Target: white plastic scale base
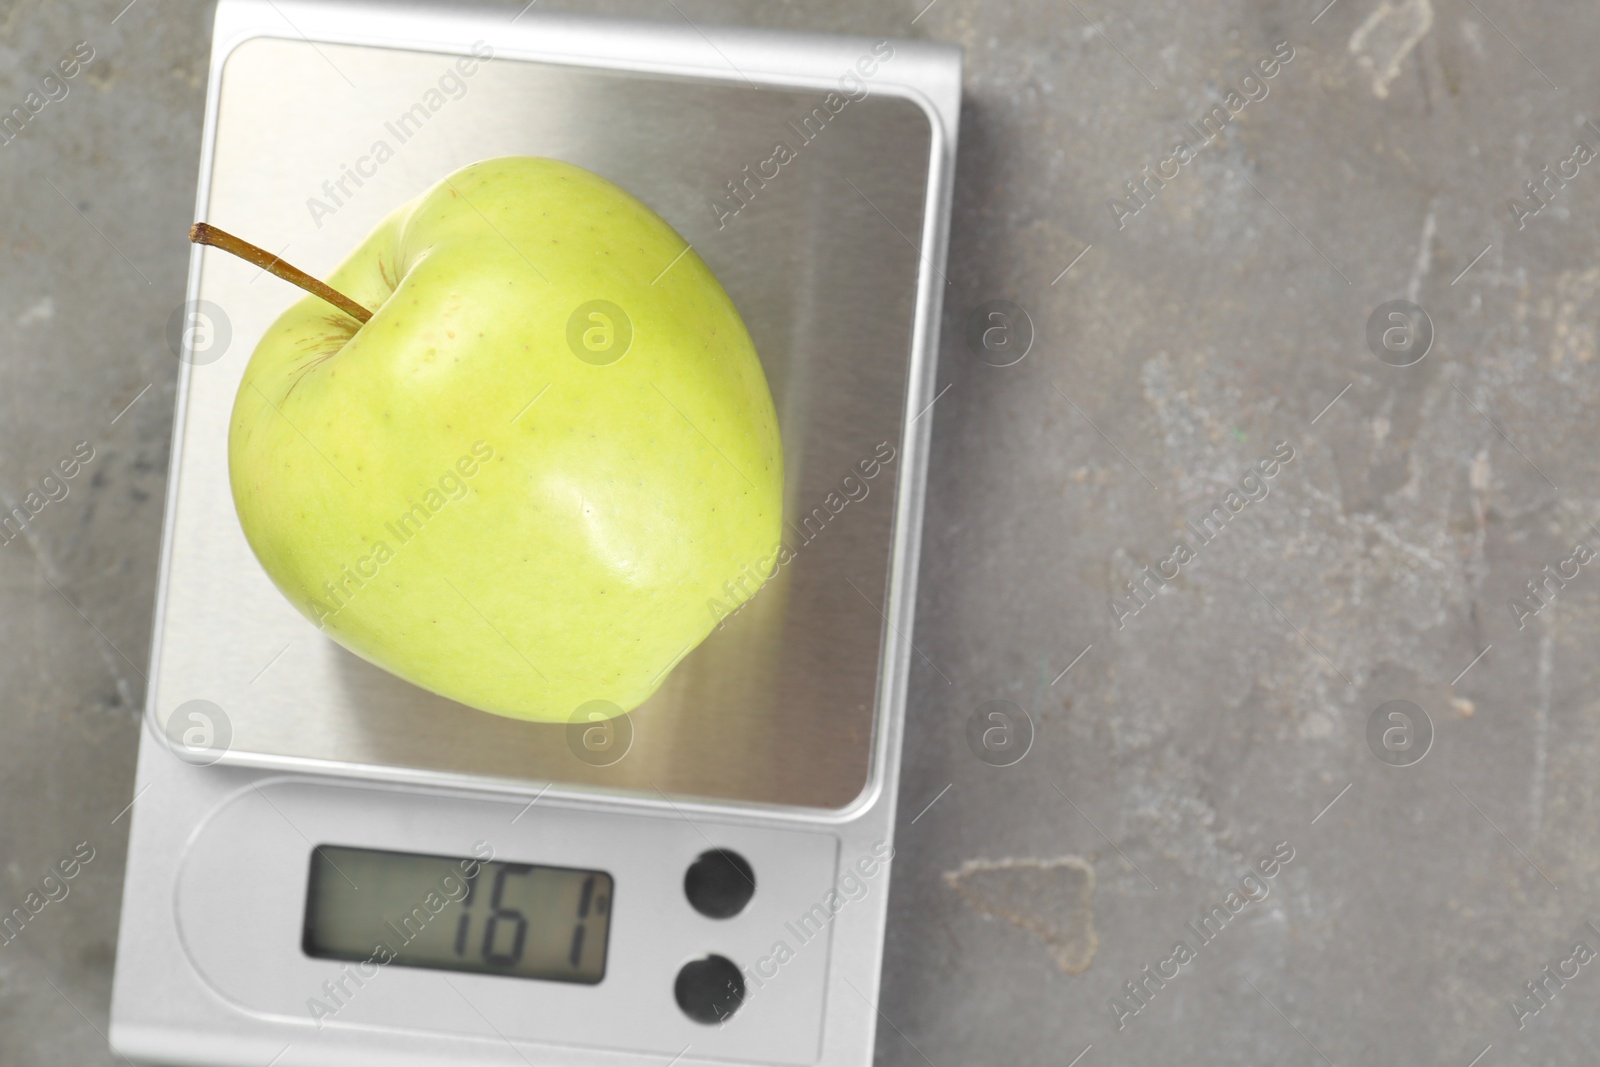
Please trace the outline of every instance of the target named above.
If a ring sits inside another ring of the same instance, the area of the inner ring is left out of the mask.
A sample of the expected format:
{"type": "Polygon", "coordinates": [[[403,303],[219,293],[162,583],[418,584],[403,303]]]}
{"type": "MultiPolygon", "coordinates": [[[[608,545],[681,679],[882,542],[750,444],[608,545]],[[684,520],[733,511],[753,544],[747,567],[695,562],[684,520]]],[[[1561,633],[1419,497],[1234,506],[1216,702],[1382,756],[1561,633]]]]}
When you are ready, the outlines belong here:
{"type": "Polygon", "coordinates": [[[747,321],[772,385],[784,439],[787,523],[794,557],[767,589],[680,665],[660,692],[619,726],[616,756],[597,757],[561,726],[504,721],[423,693],[340,650],[283,602],[249,554],[227,494],[226,426],[233,395],[257,338],[298,293],[239,260],[195,251],[188,296],[207,317],[182,363],[146,725],[139,762],[109,1037],[132,1062],[277,1067],[437,1064],[868,1064],[872,1057],[912,621],[937,335],[960,93],[960,53],[927,44],[437,9],[225,0],[218,5],[196,216],[269,246],[314,274],[328,271],[393,207],[469,161],[505,154],[547,155],[589,167],[635,193],[664,215],[719,275],[747,321]],[[308,955],[307,878],[319,845],[511,864],[604,873],[605,964],[599,981],[560,980],[308,955]],[[731,850],[748,864],[756,891],[732,918],[710,918],[688,898],[685,871],[710,849],[731,850]],[[738,967],[745,995],[718,1024],[691,1018],[675,982],[686,964],[714,955],[738,967]],[[172,745],[194,723],[189,750],[172,745]]]}

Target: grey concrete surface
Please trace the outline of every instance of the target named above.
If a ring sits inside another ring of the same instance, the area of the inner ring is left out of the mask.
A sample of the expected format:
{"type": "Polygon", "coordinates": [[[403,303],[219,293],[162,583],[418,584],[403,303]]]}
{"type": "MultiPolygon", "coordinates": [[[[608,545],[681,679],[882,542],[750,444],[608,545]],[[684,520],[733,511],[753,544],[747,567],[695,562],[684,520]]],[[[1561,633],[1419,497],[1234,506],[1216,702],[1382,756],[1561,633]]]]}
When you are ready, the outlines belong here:
{"type": "MultiPolygon", "coordinates": [[[[1573,552],[1600,545],[1596,436],[1600,165],[1571,163],[1577,141],[1600,150],[1600,85],[1592,55],[1600,13],[1577,0],[1264,0],[791,2],[543,0],[547,9],[935,38],[965,46],[968,65],[918,627],[878,1053],[883,1064],[1552,1064],[1594,1063],[1600,1043],[1600,966],[1580,962],[1600,946],[1600,704],[1595,695],[1600,579],[1573,552]],[[967,317],[992,299],[1024,306],[1036,336],[1021,363],[989,366],[965,342],[967,317]],[[1436,335],[1420,363],[1391,367],[1367,345],[1368,316],[1391,299],[1426,308],[1436,335]],[[968,747],[968,720],[996,699],[1028,712],[1034,742],[1020,763],[992,767],[968,747]],[[1237,114],[1192,160],[1172,162],[1173,146],[1233,89],[1237,114]],[[1269,478],[1226,496],[1281,441],[1294,452],[1269,478]],[[1294,56],[1260,84],[1242,79],[1283,41],[1294,56]],[[1190,531],[1216,504],[1231,518],[1209,543],[1190,531]],[[1192,927],[1215,904],[1229,920],[1203,939],[1192,927]],[[1142,575],[1190,546],[1170,582],[1142,575]],[[1151,168],[1142,204],[1122,189],[1151,168]],[[1396,699],[1426,712],[1389,720],[1396,699]]],[[[94,47],[89,65],[0,154],[0,491],[20,501],[81,441],[94,456],[1,554],[0,905],[9,910],[81,841],[94,849],[69,890],[0,951],[0,1064],[113,1063],[104,1031],[152,601],[176,367],[163,333],[182,294],[208,46],[209,8],[172,0],[0,4],[0,110],[9,110],[76,41],[94,47]]]]}

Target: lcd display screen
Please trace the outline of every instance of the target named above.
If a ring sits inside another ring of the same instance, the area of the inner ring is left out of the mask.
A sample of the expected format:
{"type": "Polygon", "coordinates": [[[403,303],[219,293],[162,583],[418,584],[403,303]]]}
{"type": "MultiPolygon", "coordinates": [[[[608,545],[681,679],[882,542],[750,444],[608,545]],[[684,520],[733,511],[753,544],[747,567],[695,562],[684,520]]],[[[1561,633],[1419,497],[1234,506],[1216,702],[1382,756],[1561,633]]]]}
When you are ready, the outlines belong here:
{"type": "Polygon", "coordinates": [[[322,845],[312,850],[302,946],[306,954],[315,957],[596,984],[604,977],[613,887],[611,875],[601,871],[322,845]]]}

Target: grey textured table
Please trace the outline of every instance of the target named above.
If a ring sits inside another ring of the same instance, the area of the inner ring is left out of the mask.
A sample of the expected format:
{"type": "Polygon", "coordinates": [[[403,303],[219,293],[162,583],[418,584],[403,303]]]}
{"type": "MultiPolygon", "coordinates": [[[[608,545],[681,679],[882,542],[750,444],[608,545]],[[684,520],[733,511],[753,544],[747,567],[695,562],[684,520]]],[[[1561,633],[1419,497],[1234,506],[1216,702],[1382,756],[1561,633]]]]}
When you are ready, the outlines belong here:
{"type": "MultiPolygon", "coordinates": [[[[1600,206],[1600,90],[1592,57],[1600,13],[1576,0],[1521,6],[1502,0],[1147,2],[660,3],[541,3],[540,8],[932,38],[965,46],[968,68],[919,614],[878,1052],[886,1064],[1297,1063],[1594,1063],[1600,1041],[1599,906],[1600,730],[1594,688],[1600,473],[1585,412],[1596,407],[1600,269],[1592,252],[1600,206]]],[[[5,254],[0,264],[0,493],[7,504],[49,501],[0,551],[5,732],[0,756],[0,911],[15,907],[82,841],[93,857],[0,953],[0,1063],[112,1063],[105,1026],[177,367],[164,336],[183,289],[208,45],[208,10],[176,0],[0,4],[0,112],[14,107],[81,40],[94,55],[0,151],[5,254]],[[44,481],[81,441],[93,455],[68,479],[44,481]]]]}

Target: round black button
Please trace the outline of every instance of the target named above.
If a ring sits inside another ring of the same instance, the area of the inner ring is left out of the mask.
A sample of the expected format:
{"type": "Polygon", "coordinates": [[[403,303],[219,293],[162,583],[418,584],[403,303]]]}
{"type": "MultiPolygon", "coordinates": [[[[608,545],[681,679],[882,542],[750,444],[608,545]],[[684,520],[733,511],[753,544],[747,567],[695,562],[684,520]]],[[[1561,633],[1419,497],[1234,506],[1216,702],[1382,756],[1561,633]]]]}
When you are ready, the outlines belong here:
{"type": "Polygon", "coordinates": [[[755,876],[752,868],[742,856],[730,850],[718,848],[703,852],[688,869],[684,881],[685,894],[695,910],[710,918],[723,919],[738,915],[755,893],[755,876]]]}
{"type": "Polygon", "coordinates": [[[713,954],[685,964],[678,973],[674,988],[675,999],[681,1010],[694,1021],[705,1024],[715,1024],[725,1021],[741,1006],[745,993],[745,983],[739,968],[727,958],[713,954]]]}

